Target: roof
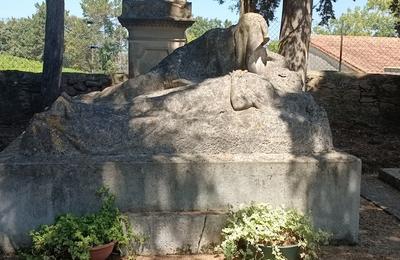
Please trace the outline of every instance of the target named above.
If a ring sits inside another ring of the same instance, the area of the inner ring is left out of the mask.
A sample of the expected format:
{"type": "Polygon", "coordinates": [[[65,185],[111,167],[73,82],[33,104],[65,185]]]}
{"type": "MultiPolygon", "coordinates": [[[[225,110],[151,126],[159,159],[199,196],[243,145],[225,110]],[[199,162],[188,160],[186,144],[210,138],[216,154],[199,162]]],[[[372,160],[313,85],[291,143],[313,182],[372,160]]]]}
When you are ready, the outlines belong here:
{"type": "MultiPolygon", "coordinates": [[[[358,71],[368,73],[384,73],[384,68],[389,68],[400,67],[400,38],[392,37],[352,36],[343,36],[343,50],[342,61],[348,66],[353,68],[358,71]]],[[[341,35],[312,35],[310,46],[320,50],[335,59],[339,60],[340,54],[340,49],[341,35]]]]}

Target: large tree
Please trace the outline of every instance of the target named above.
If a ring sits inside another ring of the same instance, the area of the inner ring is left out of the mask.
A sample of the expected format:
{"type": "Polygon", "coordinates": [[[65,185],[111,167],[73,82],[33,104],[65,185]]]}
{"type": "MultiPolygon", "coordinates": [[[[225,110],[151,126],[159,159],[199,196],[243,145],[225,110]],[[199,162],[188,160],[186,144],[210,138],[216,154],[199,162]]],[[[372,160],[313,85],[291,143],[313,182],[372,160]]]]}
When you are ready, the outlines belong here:
{"type": "MultiPolygon", "coordinates": [[[[285,57],[290,69],[302,72],[305,78],[307,63],[307,55],[311,32],[311,24],[313,4],[313,0],[283,0],[283,11],[280,35],[280,45],[279,52],[285,57]]],[[[264,16],[267,20],[271,21],[274,17],[274,11],[279,6],[280,0],[231,0],[236,8],[240,8],[242,13],[255,10],[264,16]],[[252,8],[246,8],[250,6],[252,8]]],[[[321,24],[326,24],[330,19],[335,17],[333,7],[333,3],[337,0],[319,0],[317,5],[315,7],[321,18],[321,24]]],[[[215,0],[222,4],[230,0],[215,0]]]]}
{"type": "Polygon", "coordinates": [[[195,22],[191,27],[186,30],[186,35],[188,42],[192,41],[197,38],[199,37],[209,30],[215,28],[226,28],[231,26],[232,22],[228,20],[222,21],[218,19],[209,19],[201,17],[195,17],[195,22]]]}
{"type": "Polygon", "coordinates": [[[311,31],[313,0],[303,0],[299,1],[283,1],[283,10],[280,35],[279,53],[284,56],[290,70],[302,72],[303,77],[303,82],[305,82],[306,70],[307,69],[308,53],[311,31]]]}
{"type": "Polygon", "coordinates": [[[392,0],[392,2],[390,6],[391,11],[393,14],[396,20],[395,23],[395,28],[397,32],[397,34],[400,38],[400,1],[398,0],[392,0]]]}
{"type": "Polygon", "coordinates": [[[92,44],[99,47],[96,57],[99,63],[100,68],[97,68],[103,71],[112,72],[117,69],[117,61],[118,55],[124,47],[125,40],[127,36],[126,30],[121,26],[116,17],[120,15],[122,7],[122,0],[82,0],[81,5],[84,18],[91,23],[90,29],[91,27],[92,34],[96,36],[93,40],[92,44]]]}
{"type": "Polygon", "coordinates": [[[46,8],[44,3],[40,4],[35,4],[36,12],[31,17],[21,18],[12,18],[0,24],[0,51],[4,52],[11,55],[36,60],[42,60],[44,44],[44,31],[46,15],[46,8]]]}
{"type": "Polygon", "coordinates": [[[362,36],[379,36],[392,37],[397,35],[395,28],[396,20],[395,16],[390,12],[390,6],[393,0],[368,0],[367,5],[363,7],[357,7],[348,10],[337,19],[331,19],[327,26],[319,26],[313,29],[318,34],[332,34],[341,35],[339,34],[362,36]]]}
{"type": "MultiPolygon", "coordinates": [[[[82,4],[85,11],[85,18],[73,16],[66,12],[65,17],[65,46],[63,63],[64,67],[69,67],[83,71],[96,71],[113,72],[117,67],[119,52],[124,50],[126,34],[125,29],[120,25],[116,19],[120,11],[120,1],[115,1],[111,0],[105,1],[92,1],[84,0],[82,4]],[[90,46],[98,46],[100,49],[91,50],[90,46]]],[[[46,14],[46,5],[44,2],[40,4],[35,4],[36,11],[32,16],[23,18],[13,18],[0,22],[0,51],[11,55],[41,61],[43,57],[46,14]]]]}
{"type": "Polygon", "coordinates": [[[65,7],[64,0],[46,0],[46,16],[45,39],[43,62],[44,62],[43,69],[41,90],[43,101],[43,106],[47,106],[54,102],[60,93],[62,68],[64,39],[64,21],[65,7]]]}

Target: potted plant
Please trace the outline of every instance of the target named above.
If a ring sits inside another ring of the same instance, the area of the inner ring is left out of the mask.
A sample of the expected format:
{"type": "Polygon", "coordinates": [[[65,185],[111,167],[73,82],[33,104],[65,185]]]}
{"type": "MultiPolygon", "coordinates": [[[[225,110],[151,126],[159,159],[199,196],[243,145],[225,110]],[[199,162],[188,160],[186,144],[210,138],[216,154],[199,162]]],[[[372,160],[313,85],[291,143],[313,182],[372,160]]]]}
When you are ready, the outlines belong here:
{"type": "Polygon", "coordinates": [[[131,226],[126,216],[122,215],[118,208],[115,205],[115,196],[106,188],[102,188],[96,193],[102,200],[102,205],[98,212],[86,215],[80,217],[70,214],[63,215],[58,217],[53,225],[43,225],[37,230],[32,231],[30,234],[32,238],[32,246],[30,254],[34,257],[37,256],[48,259],[54,259],[105,260],[111,253],[115,245],[118,249],[125,248],[129,248],[131,244],[136,241],[142,243],[144,239],[133,233],[131,226]]]}
{"type": "Polygon", "coordinates": [[[254,203],[249,206],[241,208],[235,211],[230,209],[228,216],[226,227],[222,230],[223,241],[220,247],[227,259],[273,259],[282,260],[286,259],[290,260],[301,259],[316,259],[320,245],[328,242],[330,235],[323,231],[314,229],[308,216],[304,215],[293,209],[286,210],[281,207],[277,208],[273,208],[266,204],[256,204],[254,203]]]}

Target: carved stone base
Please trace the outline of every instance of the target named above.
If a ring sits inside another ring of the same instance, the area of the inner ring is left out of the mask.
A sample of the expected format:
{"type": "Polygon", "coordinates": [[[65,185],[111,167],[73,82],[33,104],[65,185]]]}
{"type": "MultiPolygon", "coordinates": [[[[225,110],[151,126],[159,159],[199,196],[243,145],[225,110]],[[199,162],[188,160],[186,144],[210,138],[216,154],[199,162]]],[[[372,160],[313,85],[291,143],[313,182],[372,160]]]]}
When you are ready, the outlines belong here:
{"type": "Polygon", "coordinates": [[[252,201],[269,203],[276,206],[283,205],[296,208],[304,212],[311,212],[312,218],[316,226],[333,232],[335,239],[352,243],[358,240],[361,161],[351,155],[333,152],[331,153],[300,157],[288,154],[260,154],[178,155],[143,157],[95,157],[30,159],[24,158],[17,159],[4,155],[0,160],[0,251],[11,251],[10,247],[29,246],[28,232],[42,224],[53,223],[55,216],[66,213],[83,214],[97,209],[99,204],[94,192],[100,187],[106,184],[116,195],[118,204],[121,210],[127,213],[134,222],[135,229],[150,238],[140,253],[149,254],[198,253],[219,242],[221,229],[224,223],[225,213],[229,204],[235,207],[252,201]]]}

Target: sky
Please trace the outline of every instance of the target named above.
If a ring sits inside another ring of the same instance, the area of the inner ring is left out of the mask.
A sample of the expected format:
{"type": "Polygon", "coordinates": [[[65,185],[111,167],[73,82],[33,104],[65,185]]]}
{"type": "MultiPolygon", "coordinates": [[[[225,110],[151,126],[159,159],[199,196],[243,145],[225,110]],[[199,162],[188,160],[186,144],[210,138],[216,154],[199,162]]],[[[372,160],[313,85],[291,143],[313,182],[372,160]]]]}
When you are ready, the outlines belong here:
{"type": "MultiPolygon", "coordinates": [[[[192,4],[192,11],[194,16],[200,16],[208,18],[217,18],[221,20],[229,20],[236,24],[238,19],[238,15],[236,11],[229,10],[231,5],[230,3],[219,5],[216,0],[189,0],[192,4]]],[[[45,0],[0,0],[0,19],[4,19],[12,17],[18,18],[21,17],[26,17],[32,15],[35,11],[34,3],[41,2],[45,0]]],[[[336,16],[338,17],[349,8],[352,9],[356,6],[364,6],[368,0],[356,0],[355,2],[351,0],[338,0],[334,5],[336,16]]],[[[80,0],[65,0],[66,10],[69,10],[71,14],[78,16],[82,16],[82,11],[80,7],[80,0]]],[[[270,38],[274,40],[279,37],[280,20],[281,12],[282,12],[280,7],[276,12],[277,20],[270,24],[270,38]]],[[[316,24],[319,20],[318,16],[314,16],[314,24],[316,24]]],[[[313,1],[317,3],[317,0],[313,1]]]]}

